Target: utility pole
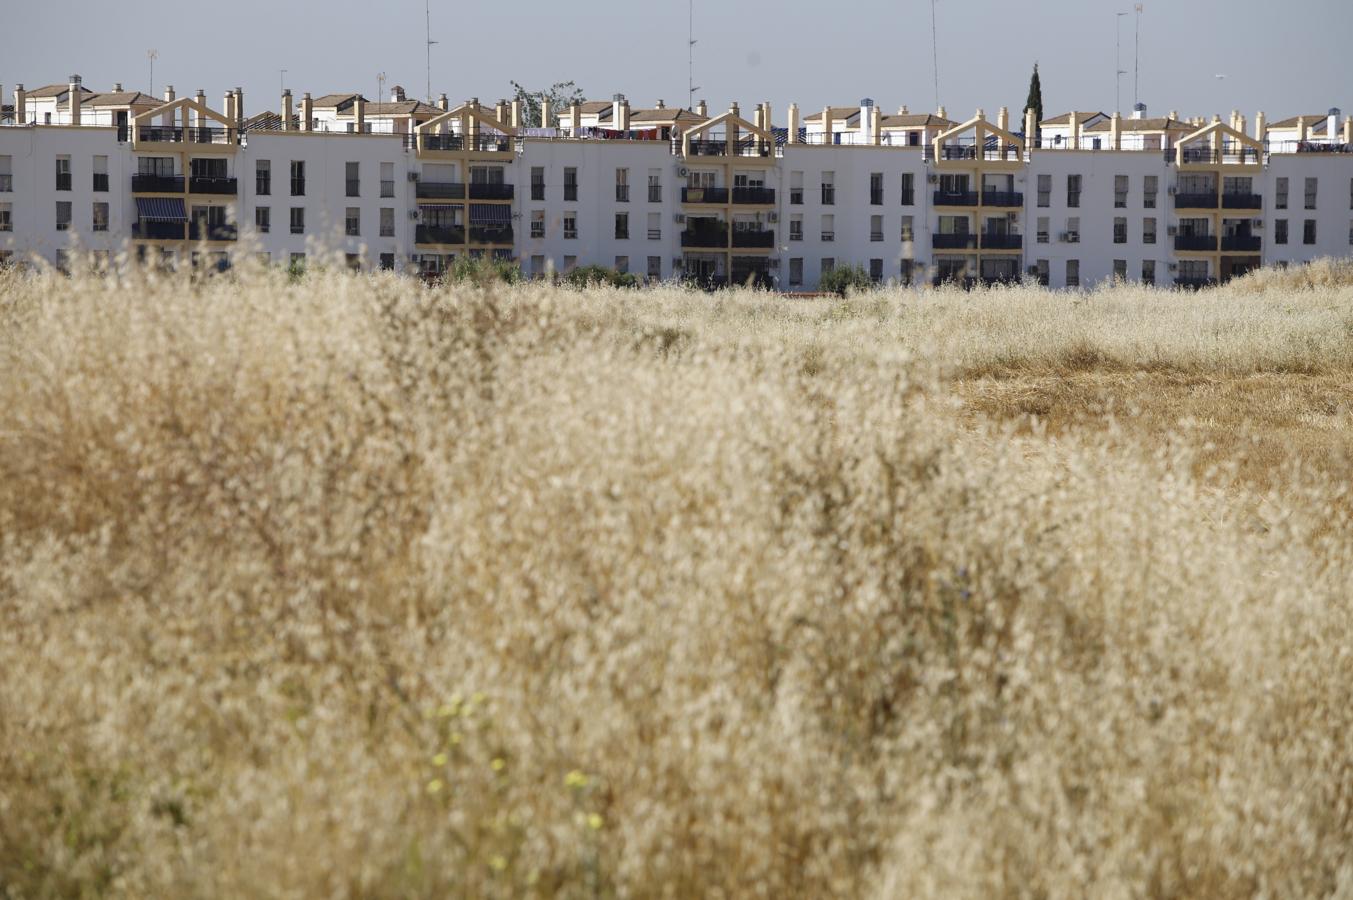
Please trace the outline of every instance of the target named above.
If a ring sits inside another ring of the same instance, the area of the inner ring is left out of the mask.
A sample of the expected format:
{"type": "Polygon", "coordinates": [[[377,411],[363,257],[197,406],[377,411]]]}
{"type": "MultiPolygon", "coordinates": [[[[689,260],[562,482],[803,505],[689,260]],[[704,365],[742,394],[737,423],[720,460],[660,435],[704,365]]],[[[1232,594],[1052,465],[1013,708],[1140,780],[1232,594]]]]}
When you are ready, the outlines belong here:
{"type": "Polygon", "coordinates": [[[153,74],[154,62],[158,55],[157,49],[149,49],[147,52],[147,57],[149,61],[149,95],[155,96],[153,74]]]}

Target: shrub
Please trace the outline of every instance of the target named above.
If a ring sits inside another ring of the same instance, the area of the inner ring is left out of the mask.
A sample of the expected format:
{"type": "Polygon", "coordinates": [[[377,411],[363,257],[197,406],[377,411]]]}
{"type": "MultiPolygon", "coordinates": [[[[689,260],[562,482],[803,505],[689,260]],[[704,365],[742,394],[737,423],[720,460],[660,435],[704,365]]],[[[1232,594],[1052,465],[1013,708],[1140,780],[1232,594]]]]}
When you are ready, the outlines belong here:
{"type": "Polygon", "coordinates": [[[820,278],[820,290],[825,293],[836,293],[844,297],[849,291],[873,291],[877,286],[863,267],[858,265],[843,265],[834,268],[820,278]]]}
{"type": "Polygon", "coordinates": [[[633,288],[638,286],[638,277],[632,273],[622,273],[615,269],[596,264],[576,268],[564,276],[565,282],[575,287],[606,286],[625,288],[633,288]]]}
{"type": "Polygon", "coordinates": [[[453,263],[443,274],[443,280],[451,282],[467,282],[482,286],[497,283],[516,284],[524,279],[519,265],[514,260],[483,257],[475,258],[462,255],[456,258],[453,263]]]}

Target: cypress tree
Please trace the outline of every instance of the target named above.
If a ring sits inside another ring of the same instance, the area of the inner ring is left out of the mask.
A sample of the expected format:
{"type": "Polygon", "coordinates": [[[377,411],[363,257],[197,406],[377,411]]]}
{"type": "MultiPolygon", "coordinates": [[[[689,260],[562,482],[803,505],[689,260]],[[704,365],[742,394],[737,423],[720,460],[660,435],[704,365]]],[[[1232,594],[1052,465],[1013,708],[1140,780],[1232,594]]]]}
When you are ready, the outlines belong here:
{"type": "Polygon", "coordinates": [[[1040,124],[1044,115],[1041,91],[1041,82],[1037,63],[1035,63],[1030,82],[1028,96],[1025,106],[1026,110],[1032,108],[1035,113],[1035,138],[1040,130],[1040,124]]]}

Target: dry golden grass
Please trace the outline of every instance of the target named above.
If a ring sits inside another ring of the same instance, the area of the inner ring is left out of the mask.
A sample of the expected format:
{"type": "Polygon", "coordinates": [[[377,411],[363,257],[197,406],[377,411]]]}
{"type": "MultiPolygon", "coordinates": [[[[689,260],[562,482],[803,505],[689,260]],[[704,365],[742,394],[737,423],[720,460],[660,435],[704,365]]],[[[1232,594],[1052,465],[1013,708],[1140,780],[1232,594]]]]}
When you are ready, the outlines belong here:
{"type": "Polygon", "coordinates": [[[758,294],[420,288],[394,278],[247,273],[204,281],[0,276],[0,897],[937,896],[1349,896],[1353,891],[1353,549],[1343,480],[1268,468],[1263,495],[1195,475],[1210,436],[1236,429],[1262,431],[1317,413],[1333,448],[1348,437],[1347,379],[1353,368],[1353,291],[1343,283],[1242,285],[1193,297],[1119,288],[1079,297],[1030,291],[877,295],[796,303],[758,294]],[[1096,403],[1144,405],[1151,428],[1104,422],[1096,403]],[[1055,434],[1009,427],[1024,410],[1055,420],[1055,434]]]}

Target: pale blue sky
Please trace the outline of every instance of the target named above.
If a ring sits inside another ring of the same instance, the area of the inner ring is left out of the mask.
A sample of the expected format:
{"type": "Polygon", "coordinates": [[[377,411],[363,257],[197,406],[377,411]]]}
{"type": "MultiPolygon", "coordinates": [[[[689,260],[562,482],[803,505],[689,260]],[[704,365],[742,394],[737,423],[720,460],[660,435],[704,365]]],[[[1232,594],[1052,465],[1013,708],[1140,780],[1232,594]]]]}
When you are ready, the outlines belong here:
{"type": "MultiPolygon", "coordinates": [[[[60,81],[77,71],[93,89],[107,89],[115,80],[141,90],[148,84],[147,48],[156,47],[155,90],[171,82],[181,95],[204,87],[214,106],[228,87],[243,86],[248,114],[278,107],[279,68],[295,94],[359,90],[374,100],[380,71],[415,97],[425,94],[424,0],[293,2],[289,0],[178,0],[6,2],[0,17],[0,77],[7,100],[19,80],[31,86],[60,81]]],[[[695,0],[695,80],[713,110],[770,99],[779,123],[791,99],[809,113],[827,103],[849,105],[868,95],[889,112],[905,102],[914,110],[933,109],[930,0],[695,0]]],[[[510,94],[509,78],[534,87],[572,78],[594,99],[624,92],[635,106],[684,104],[687,97],[687,0],[659,4],[632,0],[503,0],[473,3],[432,0],[432,89],[458,101],[473,95],[488,103],[510,94]]],[[[1271,119],[1338,106],[1353,112],[1353,0],[1143,0],[1140,95],[1153,115],[1176,109],[1185,115],[1264,110],[1271,119]]],[[[1040,62],[1047,115],[1075,108],[1112,110],[1115,100],[1115,12],[1132,10],[1134,0],[937,0],[940,97],[952,118],[1008,105],[1017,118],[1034,59],[1040,62]]],[[[1133,15],[1122,18],[1122,110],[1132,107],[1133,15]]]]}

